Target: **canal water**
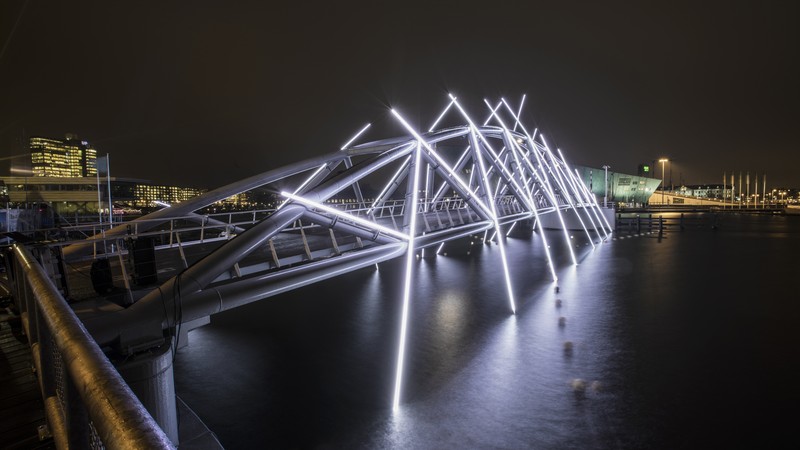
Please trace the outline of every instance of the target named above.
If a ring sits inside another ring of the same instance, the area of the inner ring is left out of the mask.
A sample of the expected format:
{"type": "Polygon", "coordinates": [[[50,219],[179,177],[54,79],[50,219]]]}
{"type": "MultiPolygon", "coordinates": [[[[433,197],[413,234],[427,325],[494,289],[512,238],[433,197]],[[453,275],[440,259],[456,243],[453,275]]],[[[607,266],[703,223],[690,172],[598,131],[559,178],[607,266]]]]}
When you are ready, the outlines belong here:
{"type": "Polygon", "coordinates": [[[180,350],[175,361],[177,392],[213,430],[226,448],[377,449],[509,448],[562,449],[797,448],[796,410],[800,396],[799,345],[800,303],[800,217],[724,215],[714,231],[710,227],[626,237],[619,236],[593,249],[579,232],[572,240],[580,265],[572,266],[561,234],[547,231],[560,281],[552,283],[539,235],[509,237],[507,248],[518,313],[510,313],[498,246],[475,243],[470,247],[444,247],[447,256],[416,260],[402,403],[396,414],[391,409],[401,304],[403,259],[340,277],[214,316],[211,324],[191,332],[189,346],[180,350]]]}

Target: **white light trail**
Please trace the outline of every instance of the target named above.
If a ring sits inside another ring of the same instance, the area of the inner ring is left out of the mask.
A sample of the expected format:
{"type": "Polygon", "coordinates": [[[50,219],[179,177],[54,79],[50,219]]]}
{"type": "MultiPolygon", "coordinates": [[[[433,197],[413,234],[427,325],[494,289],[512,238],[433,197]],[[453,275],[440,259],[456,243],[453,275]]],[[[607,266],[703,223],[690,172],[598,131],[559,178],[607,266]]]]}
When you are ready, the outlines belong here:
{"type": "MultiPolygon", "coordinates": [[[[531,193],[528,182],[525,178],[519,158],[517,157],[516,150],[523,156],[523,160],[528,165],[534,176],[538,176],[530,161],[525,157],[524,153],[512,136],[509,133],[508,140],[512,141],[512,146],[511,151],[519,168],[521,177],[530,200],[530,207],[534,214],[535,221],[534,225],[540,223],[538,209],[534,197],[535,193],[531,193]]],[[[549,245],[547,241],[546,235],[543,231],[541,234],[543,247],[548,261],[553,281],[557,282],[558,278],[555,272],[555,267],[552,260],[549,249],[549,245]]],[[[494,113],[506,133],[509,132],[500,118],[494,113]]],[[[515,121],[519,122],[516,116],[515,121]]],[[[547,189],[542,185],[545,190],[547,189]]]]}
{"type": "Polygon", "coordinates": [[[327,165],[328,164],[323,164],[309,177],[292,193],[296,195],[299,192],[318,175],[327,165]]]}
{"type": "Polygon", "coordinates": [[[496,115],[496,111],[499,109],[502,104],[502,102],[498,102],[498,105],[494,108],[489,105],[487,101],[487,105],[491,111],[487,118],[482,125],[486,126],[488,124],[492,117],[496,115]]]}
{"type": "Polygon", "coordinates": [[[153,200],[153,204],[154,203],[160,206],[167,207],[171,207],[172,205],[166,202],[158,200],[153,200]]]}
{"type": "MultiPolygon", "coordinates": [[[[558,161],[557,161],[551,151],[550,155],[553,161],[554,166],[561,181],[562,191],[568,191],[568,187],[573,190],[576,202],[580,199],[577,196],[577,191],[573,185],[569,184],[569,179],[567,174],[563,174],[567,177],[565,182],[561,175],[562,171],[558,161]]],[[[593,249],[596,247],[591,236],[585,224],[580,215],[575,202],[567,194],[566,199],[578,219],[593,249]]],[[[599,233],[595,228],[595,231],[598,235],[600,237],[599,233]]]]}
{"type": "MultiPolygon", "coordinates": [[[[598,236],[602,239],[597,225],[592,217],[592,212],[596,217],[597,213],[594,211],[593,204],[589,203],[589,208],[588,212],[586,206],[587,199],[585,193],[582,189],[580,180],[573,175],[570,167],[560,149],[557,150],[566,169],[565,174],[570,182],[577,195],[577,197],[583,206],[587,216],[588,217],[598,236]]],[[[606,239],[608,238],[608,233],[599,221],[599,217],[597,217],[606,239]]]]}
{"type": "MultiPolygon", "coordinates": [[[[493,110],[492,114],[500,124],[504,131],[507,140],[512,147],[510,151],[517,165],[520,177],[525,189],[520,192],[526,194],[527,194],[527,200],[529,204],[529,209],[534,209],[533,202],[533,198],[531,194],[519,159],[513,147],[518,147],[517,143],[500,117],[493,110]]],[[[487,106],[491,109],[491,106],[488,101],[489,100],[483,99],[487,106]]]]}
{"type": "Polygon", "coordinates": [[[439,164],[469,195],[486,213],[490,213],[490,210],[478,197],[451,167],[438,154],[405,120],[396,110],[391,109],[391,112],[412,135],[415,139],[419,141],[428,152],[439,164]]]}
{"type": "Polygon", "coordinates": [[[447,112],[452,106],[453,105],[453,101],[451,100],[449,104],[447,106],[442,112],[431,126],[428,131],[432,132],[441,119],[442,119],[447,112]]]}
{"type": "MultiPolygon", "coordinates": [[[[454,167],[455,170],[457,170],[467,156],[468,156],[470,148],[469,144],[467,147],[458,159],[454,167]]],[[[442,195],[448,184],[444,181],[434,196],[431,201],[432,203],[438,200],[442,195]]]]}
{"type": "Polygon", "coordinates": [[[411,156],[410,154],[400,166],[393,176],[391,177],[389,181],[381,192],[376,198],[366,213],[368,215],[372,214],[372,212],[376,207],[383,199],[383,197],[390,188],[392,184],[394,184],[396,180],[409,163],[411,156]]]}
{"type": "Polygon", "coordinates": [[[442,242],[438,248],[436,252],[438,254],[440,253],[445,244],[445,242],[442,242]]]}
{"type": "MultiPolygon", "coordinates": [[[[500,233],[501,231],[497,213],[493,194],[490,190],[488,183],[487,174],[481,153],[477,144],[476,128],[473,126],[471,130],[471,134],[473,141],[472,145],[475,149],[475,154],[478,164],[483,176],[483,187],[486,192],[491,208],[492,218],[494,222],[495,233],[500,233]]],[[[503,237],[499,235],[497,241],[499,245],[506,284],[509,303],[512,314],[515,314],[515,301],[512,287],[503,237]]],[[[460,105],[456,102],[456,106],[461,110],[460,105]]]]}
{"type": "MultiPolygon", "coordinates": [[[[560,210],[556,201],[554,193],[547,177],[545,176],[544,180],[541,179],[532,164],[528,157],[524,159],[530,166],[530,168],[544,189],[544,191],[550,195],[552,203],[561,223],[566,242],[570,253],[573,264],[577,266],[577,262],[566,228],[566,226],[561,215],[560,210]]],[[[504,99],[501,99],[506,108],[519,123],[528,140],[531,150],[530,152],[534,154],[544,175],[544,167],[538,153],[534,139],[527,131],[517,116],[504,99]]],[[[533,130],[535,135],[537,130],[533,130]]]]}
{"type": "Polygon", "coordinates": [[[414,245],[416,230],[420,162],[421,149],[421,145],[418,143],[414,157],[414,167],[412,201],[412,210],[409,227],[407,255],[406,256],[406,269],[404,285],[403,303],[401,321],[400,340],[398,352],[395,385],[393,403],[393,411],[397,411],[399,407],[401,392],[407,329],[408,315],[410,299],[412,268],[415,252],[414,245]]]}
{"type": "Polygon", "coordinates": [[[367,125],[365,126],[358,132],[346,143],[342,146],[340,150],[344,150],[354,141],[371,126],[371,123],[367,123],[367,125]]]}
{"type": "MultiPolygon", "coordinates": [[[[518,110],[516,117],[521,117],[522,108],[526,98],[526,94],[523,94],[518,110]]],[[[515,119],[515,124],[513,130],[516,131],[517,126],[521,124],[519,120],[520,119],[515,119]]],[[[502,99],[501,102],[502,104],[502,99]]]]}
{"type": "Polygon", "coordinates": [[[506,234],[507,238],[509,236],[511,232],[518,222],[513,222],[511,226],[509,228],[506,234]]]}
{"type": "MultiPolygon", "coordinates": [[[[507,179],[506,181],[516,188],[516,192],[523,198],[519,199],[527,202],[527,198],[524,197],[522,188],[517,184],[512,175],[499,158],[498,154],[494,150],[491,145],[474,123],[466,112],[456,100],[452,94],[449,94],[455,105],[469,124],[473,133],[477,137],[483,142],[487,152],[497,164],[495,167],[498,167],[500,172],[504,174],[507,179]]],[[[484,167],[484,178],[488,177],[484,167]]],[[[480,150],[475,142],[476,150],[480,150]]]]}
{"type": "Polygon", "coordinates": [[[377,230],[385,234],[405,240],[409,240],[409,236],[378,224],[352,215],[305,198],[283,191],[280,194],[285,197],[309,207],[321,210],[361,225],[370,229],[377,230]]]}
{"type": "Polygon", "coordinates": [[[562,226],[564,238],[570,252],[571,258],[574,265],[578,265],[567,230],[554,192],[544,171],[544,167],[534,146],[535,144],[532,139],[528,136],[529,142],[533,149],[532,152],[536,157],[542,171],[542,176],[545,176],[544,181],[537,171],[533,169],[532,164],[527,157],[525,160],[529,165],[534,175],[538,180],[544,192],[548,195],[562,226]]]}

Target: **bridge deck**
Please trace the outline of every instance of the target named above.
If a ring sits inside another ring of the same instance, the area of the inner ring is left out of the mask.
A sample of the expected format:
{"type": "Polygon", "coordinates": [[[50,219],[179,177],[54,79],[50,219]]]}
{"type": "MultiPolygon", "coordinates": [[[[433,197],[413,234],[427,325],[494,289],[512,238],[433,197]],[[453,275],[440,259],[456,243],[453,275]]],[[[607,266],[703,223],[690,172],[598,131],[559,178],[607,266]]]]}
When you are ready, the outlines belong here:
{"type": "Polygon", "coordinates": [[[38,434],[38,426],[45,424],[44,408],[36,376],[32,369],[33,365],[31,351],[26,338],[23,334],[21,323],[15,315],[3,312],[0,316],[0,449],[54,448],[51,439],[40,441],[38,434]]]}

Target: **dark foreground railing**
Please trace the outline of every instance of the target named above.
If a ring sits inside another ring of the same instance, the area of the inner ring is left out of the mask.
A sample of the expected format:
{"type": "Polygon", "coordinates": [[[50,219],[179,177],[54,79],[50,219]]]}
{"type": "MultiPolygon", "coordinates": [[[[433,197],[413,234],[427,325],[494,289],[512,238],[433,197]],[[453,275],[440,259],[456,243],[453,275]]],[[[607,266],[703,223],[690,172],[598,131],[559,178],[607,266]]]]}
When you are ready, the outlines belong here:
{"type": "Polygon", "coordinates": [[[107,358],[48,277],[41,266],[24,246],[16,244],[7,251],[9,278],[31,348],[45,407],[48,425],[57,448],[166,449],[175,447],[107,358]]]}

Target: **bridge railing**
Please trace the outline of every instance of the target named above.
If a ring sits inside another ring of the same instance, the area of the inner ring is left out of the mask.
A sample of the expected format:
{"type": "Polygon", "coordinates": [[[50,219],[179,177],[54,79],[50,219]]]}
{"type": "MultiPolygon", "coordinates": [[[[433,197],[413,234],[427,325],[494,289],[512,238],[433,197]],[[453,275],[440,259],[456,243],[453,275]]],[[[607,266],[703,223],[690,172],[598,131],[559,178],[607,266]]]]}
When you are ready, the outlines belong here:
{"type": "Polygon", "coordinates": [[[158,449],[175,448],[170,440],[129,387],[96,343],[48,277],[42,267],[26,247],[17,244],[9,248],[5,255],[7,270],[31,349],[49,428],[57,448],[81,448],[158,449]]]}

